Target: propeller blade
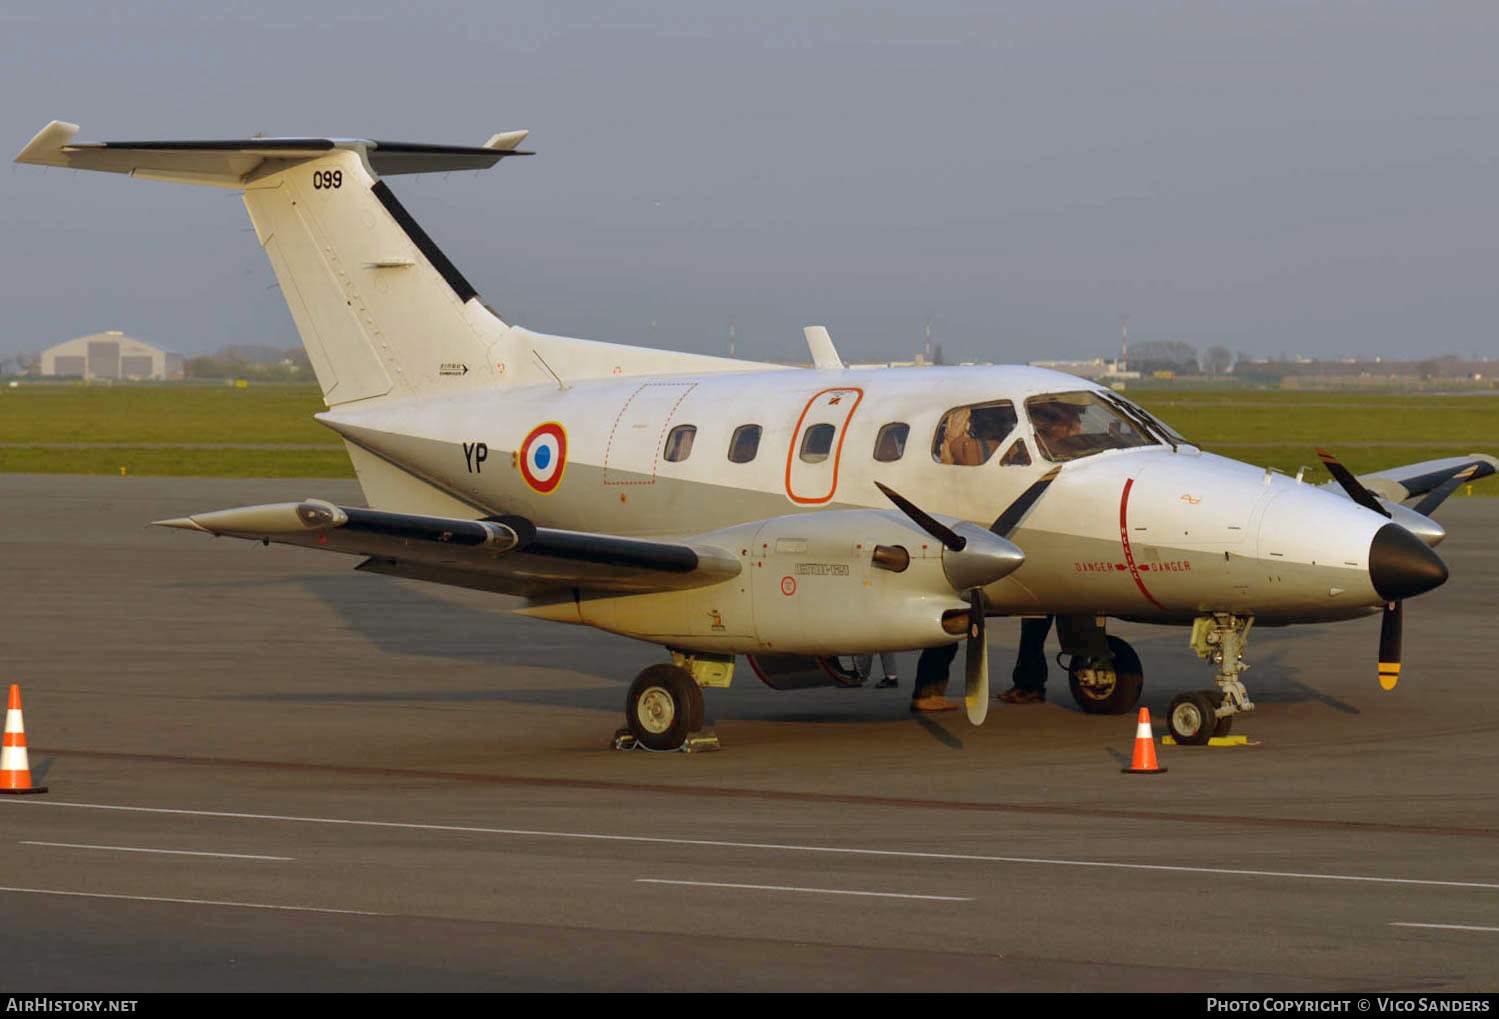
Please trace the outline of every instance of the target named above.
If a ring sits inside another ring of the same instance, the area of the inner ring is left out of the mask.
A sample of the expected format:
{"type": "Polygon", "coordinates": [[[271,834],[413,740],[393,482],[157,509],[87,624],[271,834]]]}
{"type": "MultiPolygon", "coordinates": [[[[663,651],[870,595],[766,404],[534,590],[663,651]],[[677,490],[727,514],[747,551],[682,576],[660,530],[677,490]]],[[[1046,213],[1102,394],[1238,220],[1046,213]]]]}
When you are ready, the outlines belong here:
{"type": "Polygon", "coordinates": [[[1383,615],[1379,651],[1379,679],[1381,687],[1386,691],[1393,690],[1397,684],[1400,674],[1402,651],[1402,601],[1386,603],[1383,615]]]}
{"type": "Polygon", "coordinates": [[[1424,516],[1428,516],[1462,484],[1472,478],[1477,472],[1480,465],[1475,462],[1458,472],[1431,492],[1419,503],[1414,507],[1414,511],[1424,516]]]}
{"type": "Polygon", "coordinates": [[[1319,447],[1315,451],[1330,473],[1354,502],[1389,518],[1393,515],[1381,505],[1372,493],[1361,484],[1342,463],[1326,451],[1319,447]]]}
{"type": "Polygon", "coordinates": [[[1061,470],[1061,465],[1054,467],[1034,483],[1003,511],[990,527],[991,532],[1007,539],[1029,511],[1059,474],[1061,470]]]}
{"type": "Polygon", "coordinates": [[[970,612],[967,644],[965,654],[965,703],[968,720],[975,726],[982,724],[986,718],[989,700],[987,641],[985,630],[985,600],[981,587],[969,591],[970,612]]]}
{"type": "Polygon", "coordinates": [[[875,484],[883,494],[914,522],[947,548],[955,552],[962,551],[967,545],[967,540],[930,516],[906,499],[888,487],[876,481],[875,484]]]}

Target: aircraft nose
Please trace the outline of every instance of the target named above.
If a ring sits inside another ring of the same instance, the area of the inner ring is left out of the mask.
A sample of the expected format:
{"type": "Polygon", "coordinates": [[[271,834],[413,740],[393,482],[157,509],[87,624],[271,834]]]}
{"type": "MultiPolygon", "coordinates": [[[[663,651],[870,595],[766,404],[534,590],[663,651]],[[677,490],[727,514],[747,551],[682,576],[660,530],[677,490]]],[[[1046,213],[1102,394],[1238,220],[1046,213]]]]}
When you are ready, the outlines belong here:
{"type": "Polygon", "coordinates": [[[1418,595],[1438,587],[1448,579],[1448,571],[1442,559],[1419,538],[1398,524],[1390,523],[1381,527],[1372,539],[1369,558],[1369,573],[1373,586],[1381,598],[1391,602],[1418,595]]]}

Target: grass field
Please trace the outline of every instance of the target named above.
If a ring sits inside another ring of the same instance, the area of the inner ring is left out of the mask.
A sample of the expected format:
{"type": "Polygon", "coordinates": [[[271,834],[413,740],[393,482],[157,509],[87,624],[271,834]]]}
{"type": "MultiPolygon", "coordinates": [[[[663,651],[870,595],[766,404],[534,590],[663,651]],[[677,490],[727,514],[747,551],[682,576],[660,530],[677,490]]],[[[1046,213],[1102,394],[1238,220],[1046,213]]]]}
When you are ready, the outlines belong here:
{"type": "MultiPolygon", "coordinates": [[[[352,477],[352,469],[337,437],[311,417],[324,408],[317,386],[288,384],[72,386],[26,385],[0,389],[0,472],[118,474],[256,477],[352,477]]],[[[1308,481],[1328,480],[1313,450],[1322,444],[1358,473],[1423,460],[1475,452],[1499,453],[1499,395],[1153,390],[1127,394],[1207,450],[1292,474],[1305,465],[1308,481]]],[[[1473,495],[1499,495],[1499,476],[1472,485],[1473,495]]]]}

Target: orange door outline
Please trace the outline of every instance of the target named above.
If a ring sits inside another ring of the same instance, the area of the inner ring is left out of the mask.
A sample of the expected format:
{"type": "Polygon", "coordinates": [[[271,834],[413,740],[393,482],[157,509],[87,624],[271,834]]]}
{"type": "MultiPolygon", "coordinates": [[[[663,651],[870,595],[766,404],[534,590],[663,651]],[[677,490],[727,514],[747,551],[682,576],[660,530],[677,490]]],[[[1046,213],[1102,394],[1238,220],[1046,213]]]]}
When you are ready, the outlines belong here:
{"type": "Polygon", "coordinates": [[[797,504],[810,505],[828,503],[836,492],[841,453],[848,430],[848,424],[863,398],[863,390],[856,387],[835,387],[820,391],[812,396],[805,405],[793,433],[788,453],[785,477],[785,492],[789,499],[797,504]],[[843,394],[850,394],[855,398],[836,426],[840,430],[832,457],[832,478],[826,494],[814,495],[799,495],[794,491],[792,473],[808,415],[819,401],[830,394],[840,394],[829,399],[828,404],[835,404],[843,398],[843,394]]]}

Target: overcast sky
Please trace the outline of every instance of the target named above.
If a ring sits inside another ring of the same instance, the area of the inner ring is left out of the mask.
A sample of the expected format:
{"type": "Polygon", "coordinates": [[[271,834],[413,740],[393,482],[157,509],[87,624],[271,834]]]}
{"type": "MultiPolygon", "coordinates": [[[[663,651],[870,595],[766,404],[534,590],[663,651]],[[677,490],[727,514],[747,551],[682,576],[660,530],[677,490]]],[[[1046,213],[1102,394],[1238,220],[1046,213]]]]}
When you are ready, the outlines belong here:
{"type": "MultiPolygon", "coordinates": [[[[0,147],[11,157],[52,118],[81,124],[80,140],[248,137],[256,133],[479,144],[493,132],[528,127],[534,156],[481,172],[393,179],[403,203],[503,317],[543,331],[722,354],[732,316],[742,357],[805,357],[801,325],[826,323],[846,359],[909,357],[920,348],[925,315],[949,359],[1008,361],[1114,355],[1126,312],[1133,342],[1162,338],[1263,353],[1499,356],[1499,5],[1490,0],[1364,3],[1047,0],[845,4],[759,0],[751,4],[428,0],[388,14],[351,2],[22,3],[0,2],[0,147]]],[[[297,344],[296,332],[235,192],[13,165],[0,174],[0,355],[35,350],[77,335],[112,328],[191,356],[232,343],[297,344]]]]}

